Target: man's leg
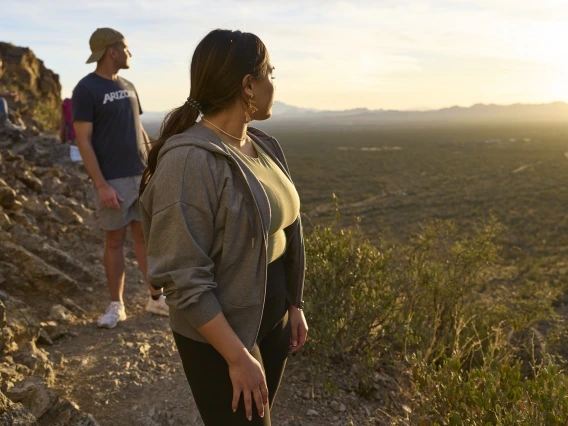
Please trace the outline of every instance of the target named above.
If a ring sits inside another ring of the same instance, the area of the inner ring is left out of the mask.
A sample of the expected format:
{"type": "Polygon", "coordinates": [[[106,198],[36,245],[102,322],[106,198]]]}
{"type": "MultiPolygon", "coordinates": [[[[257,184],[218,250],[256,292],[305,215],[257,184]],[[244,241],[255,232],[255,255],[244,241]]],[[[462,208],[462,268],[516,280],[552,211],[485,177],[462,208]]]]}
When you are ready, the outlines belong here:
{"type": "Polygon", "coordinates": [[[134,248],[139,267],[144,276],[145,280],[150,292],[150,297],[146,309],[148,311],[158,315],[169,316],[169,309],[162,294],[161,290],[155,290],[149,283],[147,279],[147,261],[144,237],[142,225],[140,221],[134,220],[130,222],[130,224],[134,248]]]}
{"type": "Polygon", "coordinates": [[[125,275],[125,263],[123,250],[126,230],[126,228],[121,228],[121,229],[110,231],[105,231],[104,263],[108,286],[111,297],[111,301],[123,303],[123,295],[125,275]]]}
{"type": "Polygon", "coordinates": [[[97,326],[104,328],[114,328],[118,322],[126,319],[126,315],[123,302],[123,296],[125,273],[125,266],[123,250],[126,228],[125,227],[112,231],[105,231],[104,263],[108,286],[111,297],[111,302],[105,313],[98,321],[97,326]]]}

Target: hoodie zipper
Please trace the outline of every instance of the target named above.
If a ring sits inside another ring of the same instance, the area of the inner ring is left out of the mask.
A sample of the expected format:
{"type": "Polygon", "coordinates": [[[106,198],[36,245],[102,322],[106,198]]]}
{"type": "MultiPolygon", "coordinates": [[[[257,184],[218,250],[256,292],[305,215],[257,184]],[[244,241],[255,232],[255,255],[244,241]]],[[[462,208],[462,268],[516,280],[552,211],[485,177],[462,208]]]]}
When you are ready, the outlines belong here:
{"type": "MultiPolygon", "coordinates": [[[[284,173],[293,185],[292,177],[287,169],[287,163],[284,157],[282,161],[269,149],[264,149],[262,142],[261,145],[265,151],[284,173]]],[[[304,240],[300,218],[298,218],[298,222],[300,243],[302,247],[302,250],[304,250],[304,240]]],[[[298,285],[294,297],[294,303],[298,303],[301,302],[301,292],[302,286],[298,285]]],[[[245,177],[244,181],[245,180],[250,191],[258,211],[260,217],[260,211],[257,204],[256,205],[256,200],[248,182],[245,177]]],[[[302,264],[299,266],[302,271],[303,276],[305,273],[305,259],[304,257],[302,264]]],[[[254,236],[253,234],[252,246],[254,249],[254,236]]],[[[231,156],[231,162],[235,160],[231,156]]],[[[240,170],[241,175],[244,173],[240,170]]],[[[266,285],[266,278],[265,280],[265,287],[266,285]]],[[[238,167],[238,165],[235,161],[235,163],[238,167]]],[[[262,223],[262,217],[261,219],[261,225],[262,223]]],[[[259,143],[258,140],[255,142],[259,143]]],[[[254,234],[254,227],[253,232],[254,234]]]]}
{"type": "MultiPolygon", "coordinates": [[[[257,202],[252,189],[249,184],[244,173],[238,163],[231,157],[229,157],[229,161],[232,165],[237,167],[239,170],[239,175],[241,179],[245,181],[247,188],[248,188],[252,198],[259,218],[262,231],[262,240],[264,243],[265,259],[263,292],[262,296],[261,311],[256,332],[253,341],[253,348],[259,333],[263,315],[264,311],[265,298],[266,294],[268,260],[266,250],[267,244],[265,240],[265,232],[261,214],[260,209],[257,202]]],[[[254,228],[253,226],[252,249],[255,245],[254,232],[254,228]]],[[[251,224],[249,219],[249,224],[251,224]]]]}

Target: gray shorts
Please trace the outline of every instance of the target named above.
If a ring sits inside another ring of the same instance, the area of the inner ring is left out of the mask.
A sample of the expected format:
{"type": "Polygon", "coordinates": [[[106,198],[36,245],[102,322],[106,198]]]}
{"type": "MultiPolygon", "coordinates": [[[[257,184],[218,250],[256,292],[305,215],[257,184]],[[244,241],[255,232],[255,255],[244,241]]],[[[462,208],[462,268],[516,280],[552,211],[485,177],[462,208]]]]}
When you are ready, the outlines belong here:
{"type": "Polygon", "coordinates": [[[138,196],[141,179],[141,175],[127,177],[107,180],[107,182],[120,196],[123,200],[120,204],[121,210],[112,209],[103,206],[99,198],[96,188],[94,188],[96,209],[97,222],[102,229],[106,231],[111,231],[120,229],[126,227],[131,221],[141,221],[141,217],[139,209],[138,196]]]}

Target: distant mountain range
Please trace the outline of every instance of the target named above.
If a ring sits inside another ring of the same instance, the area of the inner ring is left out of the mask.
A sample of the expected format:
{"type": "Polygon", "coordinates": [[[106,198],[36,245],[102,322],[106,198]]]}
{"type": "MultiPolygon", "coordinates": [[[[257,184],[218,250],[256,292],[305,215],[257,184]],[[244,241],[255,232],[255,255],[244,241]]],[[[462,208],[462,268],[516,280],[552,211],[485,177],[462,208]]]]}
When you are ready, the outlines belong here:
{"type": "MultiPolygon", "coordinates": [[[[276,101],[273,108],[273,116],[269,122],[274,124],[293,121],[300,124],[321,126],[324,122],[328,125],[354,125],[395,124],[431,123],[498,122],[563,121],[568,123],[568,104],[564,102],[555,102],[543,104],[517,104],[507,105],[485,104],[476,104],[470,107],[462,107],[456,106],[435,110],[420,111],[372,110],[361,108],[339,111],[331,111],[300,108],[276,101]]],[[[163,120],[165,113],[161,112],[149,112],[142,115],[143,122],[154,126],[163,120]]]]}

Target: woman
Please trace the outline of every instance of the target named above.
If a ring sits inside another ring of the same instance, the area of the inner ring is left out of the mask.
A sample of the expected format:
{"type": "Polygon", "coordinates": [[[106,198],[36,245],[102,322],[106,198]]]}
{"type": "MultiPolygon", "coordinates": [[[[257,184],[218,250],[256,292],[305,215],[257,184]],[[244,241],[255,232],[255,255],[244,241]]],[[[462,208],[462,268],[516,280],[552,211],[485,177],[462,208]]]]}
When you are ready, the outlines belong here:
{"type": "Polygon", "coordinates": [[[304,249],[298,199],[281,147],[275,139],[247,125],[252,120],[264,120],[270,118],[274,97],[273,70],[267,50],[261,40],[253,34],[237,31],[213,30],[196,47],[191,64],[191,91],[186,103],[169,114],[163,123],[160,135],[149,154],[147,167],[141,185],[142,220],[146,237],[149,281],[157,288],[163,288],[170,311],[170,322],[188,381],[205,425],[270,425],[270,410],[283,373],[288,352],[296,352],[304,345],[308,329],[303,313],[304,249]]]}

